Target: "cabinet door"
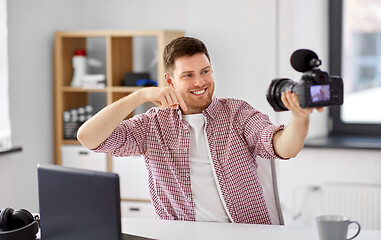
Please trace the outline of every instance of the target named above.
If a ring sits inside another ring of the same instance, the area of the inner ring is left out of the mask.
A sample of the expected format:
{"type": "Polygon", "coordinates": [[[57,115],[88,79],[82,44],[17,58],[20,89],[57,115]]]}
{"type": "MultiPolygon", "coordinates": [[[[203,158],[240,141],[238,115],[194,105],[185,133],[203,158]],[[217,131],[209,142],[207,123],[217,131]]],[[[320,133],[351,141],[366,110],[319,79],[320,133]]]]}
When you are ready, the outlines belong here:
{"type": "Polygon", "coordinates": [[[79,145],[61,145],[62,159],[62,165],[68,167],[78,168],[85,169],[101,171],[107,171],[107,155],[104,153],[96,153],[79,145]]]}
{"type": "Polygon", "coordinates": [[[143,156],[132,156],[128,157],[113,157],[113,172],[119,173],[120,181],[120,190],[122,199],[132,199],[149,200],[148,175],[145,164],[143,156]]]}
{"type": "Polygon", "coordinates": [[[145,202],[122,201],[121,204],[121,215],[122,217],[131,218],[157,218],[156,214],[152,205],[150,202],[145,203],[145,202]]]}

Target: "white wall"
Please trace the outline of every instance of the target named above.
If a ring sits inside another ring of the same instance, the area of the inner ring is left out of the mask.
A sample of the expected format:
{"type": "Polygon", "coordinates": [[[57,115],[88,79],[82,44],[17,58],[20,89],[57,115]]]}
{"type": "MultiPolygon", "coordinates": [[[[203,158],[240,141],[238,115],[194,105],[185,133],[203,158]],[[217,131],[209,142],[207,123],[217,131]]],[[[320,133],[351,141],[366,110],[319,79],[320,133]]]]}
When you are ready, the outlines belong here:
{"type": "MultiPolygon", "coordinates": [[[[323,69],[328,69],[327,28],[327,0],[240,0],[236,1],[166,0],[159,1],[153,0],[54,0],[8,0],[10,101],[13,138],[13,143],[23,147],[23,152],[0,156],[0,188],[4,192],[0,196],[0,208],[7,206],[38,211],[36,163],[48,163],[53,161],[52,90],[52,52],[54,32],[59,30],[150,29],[169,29],[184,30],[186,34],[200,38],[206,43],[210,52],[215,73],[216,87],[216,95],[220,97],[234,97],[246,100],[278,122],[288,123],[289,113],[276,115],[265,100],[265,92],[272,78],[277,77],[290,77],[295,80],[301,76],[290,67],[289,58],[294,49],[301,47],[310,48],[316,51],[323,61],[323,69]],[[279,3],[279,16],[276,15],[276,3],[279,3]],[[279,34],[275,33],[279,27],[279,34]]],[[[376,151],[313,150],[305,149],[296,159],[279,163],[279,177],[281,196],[285,208],[286,220],[290,217],[286,213],[291,207],[292,199],[290,192],[299,185],[308,184],[307,177],[314,176],[313,183],[317,184],[330,179],[334,176],[343,181],[349,181],[370,178],[374,182],[381,182],[379,175],[374,169],[381,169],[380,153],[376,151]],[[322,160],[331,168],[331,173],[321,174],[314,171],[326,172],[322,160]],[[344,164],[347,172],[358,173],[354,179],[341,170],[344,164]],[[359,162],[359,158],[368,160],[359,162]]],[[[318,135],[326,132],[326,114],[314,114],[311,125],[310,135],[318,135]]]]}
{"type": "Polygon", "coordinates": [[[53,1],[47,0],[8,0],[10,99],[11,116],[13,135],[13,144],[23,146],[23,153],[0,156],[0,188],[7,193],[0,196],[0,208],[11,206],[15,208],[27,208],[34,212],[38,210],[36,163],[53,163],[52,88],[52,57],[53,37],[54,31],[75,30],[94,30],[117,29],[133,30],[140,29],[165,29],[184,30],[187,35],[198,37],[205,42],[209,49],[215,71],[216,95],[222,97],[236,97],[246,100],[254,106],[272,116],[276,116],[265,100],[265,92],[268,84],[275,74],[275,0],[256,0],[222,1],[163,0],[159,1],[151,0],[87,0],[77,1],[57,0],[53,1]]]}
{"type": "MultiPolygon", "coordinates": [[[[381,184],[381,151],[377,150],[331,149],[310,149],[306,148],[294,159],[278,162],[279,176],[279,188],[286,224],[291,225],[314,225],[316,202],[307,202],[317,196],[306,190],[310,186],[317,186],[329,182],[354,183],[381,184]],[[296,219],[292,218],[302,210],[302,215],[296,219]]],[[[279,28],[281,40],[280,45],[279,71],[282,76],[290,77],[297,81],[301,74],[293,70],[290,65],[284,65],[289,60],[290,56],[295,49],[306,48],[314,50],[323,62],[321,69],[327,71],[329,66],[328,59],[328,0],[280,0],[279,28]]],[[[315,112],[311,117],[310,129],[308,137],[325,136],[328,132],[328,108],[322,114],[315,112]]],[[[290,113],[283,113],[279,115],[279,122],[287,122],[290,113]]]]}
{"type": "Polygon", "coordinates": [[[319,213],[319,203],[317,200],[320,195],[308,190],[309,186],[319,186],[326,183],[377,184],[381,184],[381,176],[380,172],[381,166],[381,154],[380,150],[363,150],[343,149],[339,150],[333,149],[304,149],[295,159],[279,162],[279,188],[286,224],[291,225],[315,225],[314,219],[319,213]],[[293,219],[301,210],[301,214],[298,218],[293,219]]]}
{"type": "Polygon", "coordinates": [[[14,145],[22,146],[23,150],[21,153],[15,153],[0,156],[0,187],[3,191],[0,195],[0,209],[9,206],[15,208],[26,208],[36,212],[38,204],[36,163],[51,163],[53,154],[53,132],[52,119],[53,115],[52,106],[53,99],[52,92],[52,61],[53,35],[55,31],[62,30],[81,29],[80,13],[81,9],[76,0],[55,1],[45,0],[32,1],[18,0],[11,0],[7,2],[8,16],[9,75],[10,110],[12,126],[12,140],[14,145]]]}
{"type": "Polygon", "coordinates": [[[259,109],[274,115],[266,101],[265,94],[266,88],[275,74],[275,0],[248,0],[226,1],[210,0],[206,1],[198,0],[186,0],[178,1],[174,0],[154,1],[149,0],[135,1],[113,0],[109,1],[97,0],[85,0],[84,4],[83,25],[84,29],[165,29],[184,30],[186,35],[199,38],[207,45],[210,55],[215,74],[216,86],[216,95],[222,97],[237,97],[246,100],[259,109]]]}
{"type": "MultiPolygon", "coordinates": [[[[328,71],[329,64],[328,59],[328,46],[329,42],[328,35],[328,0],[283,0],[279,2],[279,59],[279,76],[290,78],[296,81],[300,80],[302,73],[295,71],[290,64],[290,58],[293,52],[297,49],[311,49],[317,54],[322,61],[321,70],[328,71]]],[[[308,136],[309,138],[328,135],[328,108],[322,113],[314,112],[311,117],[311,127],[308,136]]],[[[278,114],[278,119],[280,123],[287,123],[287,120],[290,119],[290,112],[283,112],[278,114]]]]}
{"type": "Polygon", "coordinates": [[[6,0],[0,0],[0,109],[2,109],[0,116],[0,147],[11,147],[11,128],[9,107],[8,74],[8,47],[7,42],[8,38],[7,31],[7,26],[6,22],[7,18],[6,4],[6,0]]]}

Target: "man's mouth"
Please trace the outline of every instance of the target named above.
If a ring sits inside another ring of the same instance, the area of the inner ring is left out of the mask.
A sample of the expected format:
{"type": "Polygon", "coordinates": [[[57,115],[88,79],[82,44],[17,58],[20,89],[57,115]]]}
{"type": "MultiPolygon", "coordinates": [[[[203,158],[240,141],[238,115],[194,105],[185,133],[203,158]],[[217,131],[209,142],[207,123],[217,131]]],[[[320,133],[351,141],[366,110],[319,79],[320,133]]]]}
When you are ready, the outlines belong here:
{"type": "Polygon", "coordinates": [[[191,91],[191,93],[197,95],[201,95],[205,92],[207,88],[197,91],[191,91]]]}

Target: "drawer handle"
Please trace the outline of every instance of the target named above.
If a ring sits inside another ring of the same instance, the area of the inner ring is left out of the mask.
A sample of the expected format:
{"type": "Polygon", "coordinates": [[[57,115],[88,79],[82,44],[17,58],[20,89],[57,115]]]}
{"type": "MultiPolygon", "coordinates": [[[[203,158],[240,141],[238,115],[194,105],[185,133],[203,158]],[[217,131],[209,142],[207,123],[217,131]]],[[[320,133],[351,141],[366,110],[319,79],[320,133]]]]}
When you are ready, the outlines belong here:
{"type": "Polygon", "coordinates": [[[88,155],[89,153],[85,151],[79,151],[79,154],[82,155],[88,155]]]}
{"type": "Polygon", "coordinates": [[[140,211],[140,208],[136,207],[132,207],[131,206],[130,211],[140,211]]]}

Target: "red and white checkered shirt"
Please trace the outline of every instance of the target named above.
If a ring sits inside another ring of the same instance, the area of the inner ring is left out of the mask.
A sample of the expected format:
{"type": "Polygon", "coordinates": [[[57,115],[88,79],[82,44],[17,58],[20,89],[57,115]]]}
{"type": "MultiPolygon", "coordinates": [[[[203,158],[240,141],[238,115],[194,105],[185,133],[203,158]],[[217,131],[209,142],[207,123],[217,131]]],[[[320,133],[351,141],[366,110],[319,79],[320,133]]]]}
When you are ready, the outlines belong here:
{"type": "MultiPolygon", "coordinates": [[[[272,140],[275,132],[283,128],[285,126],[276,126],[271,123],[267,115],[262,114],[244,101],[233,99],[220,99],[214,98],[203,114],[206,120],[206,133],[217,178],[224,201],[232,219],[235,223],[271,224],[270,215],[263,196],[263,191],[258,179],[257,170],[256,156],[269,159],[278,158],[273,149],[272,140]]],[[[195,221],[195,213],[191,187],[189,158],[190,140],[190,126],[182,117],[181,110],[152,108],[145,113],[137,115],[120,123],[110,136],[94,151],[99,152],[107,152],[115,156],[144,155],[148,173],[149,185],[151,200],[159,219],[195,221]]]]}

